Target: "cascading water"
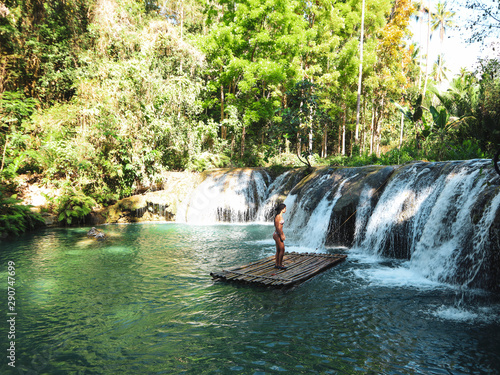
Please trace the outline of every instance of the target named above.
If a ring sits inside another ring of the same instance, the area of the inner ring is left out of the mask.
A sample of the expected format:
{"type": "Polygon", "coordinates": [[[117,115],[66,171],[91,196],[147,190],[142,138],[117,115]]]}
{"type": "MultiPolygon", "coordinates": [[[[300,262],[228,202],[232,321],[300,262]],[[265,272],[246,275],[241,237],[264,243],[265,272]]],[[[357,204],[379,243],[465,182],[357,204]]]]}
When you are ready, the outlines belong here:
{"type": "Polygon", "coordinates": [[[357,174],[353,176],[344,178],[338,184],[332,183],[339,174],[327,170],[327,173],[311,179],[310,183],[303,187],[300,192],[292,191],[285,201],[287,208],[290,212],[288,229],[291,233],[291,238],[296,245],[312,249],[324,248],[333,209],[342,194],[342,188],[348,181],[357,176],[357,174]]]}
{"type": "Polygon", "coordinates": [[[414,229],[422,228],[420,238],[415,238],[411,254],[411,267],[418,270],[431,280],[444,281],[449,280],[451,275],[456,275],[457,261],[463,248],[467,246],[466,241],[470,239],[474,232],[474,226],[469,215],[470,209],[481,189],[481,185],[474,182],[477,177],[478,170],[468,174],[467,169],[461,169],[458,173],[449,175],[439,183],[435,190],[437,198],[429,213],[424,210],[418,211],[420,225],[414,229]]]}
{"type": "MultiPolygon", "coordinates": [[[[362,251],[372,254],[408,259],[410,269],[431,280],[469,285],[481,283],[477,272],[470,272],[470,267],[465,267],[464,259],[474,258],[472,270],[480,268],[489,250],[488,231],[500,208],[500,200],[498,192],[481,215],[481,219],[474,223],[471,213],[478,200],[482,197],[489,181],[495,178],[492,174],[483,172],[489,165],[488,161],[478,160],[465,162],[433,163],[420,163],[405,167],[393,176],[363,228],[366,217],[358,218],[356,247],[362,251]]],[[[367,209],[360,206],[360,210],[367,209]]]]}
{"type": "Polygon", "coordinates": [[[245,222],[254,221],[257,213],[264,200],[270,180],[269,174],[263,170],[238,169],[231,171],[217,171],[212,173],[197,186],[187,200],[182,204],[176,217],[176,221],[198,224],[211,224],[219,222],[245,222]]]}
{"type": "Polygon", "coordinates": [[[276,177],[276,178],[269,186],[265,195],[265,202],[260,207],[256,217],[256,221],[261,222],[271,222],[275,214],[275,208],[277,204],[283,202],[292,188],[303,178],[303,170],[297,170],[295,171],[287,171],[276,177]]]}
{"type": "Polygon", "coordinates": [[[285,231],[288,249],[314,250],[334,246],[352,247],[353,251],[381,258],[395,258],[407,260],[409,269],[430,280],[500,290],[495,270],[500,262],[497,255],[500,239],[500,196],[499,191],[500,177],[496,175],[489,160],[473,160],[460,162],[416,163],[398,167],[323,168],[306,175],[304,170],[288,171],[273,178],[263,169],[245,169],[211,172],[194,190],[178,211],[176,219],[183,222],[209,224],[221,222],[265,222],[272,224],[273,210],[277,203],[284,201],[287,206],[285,218],[285,231]]]}

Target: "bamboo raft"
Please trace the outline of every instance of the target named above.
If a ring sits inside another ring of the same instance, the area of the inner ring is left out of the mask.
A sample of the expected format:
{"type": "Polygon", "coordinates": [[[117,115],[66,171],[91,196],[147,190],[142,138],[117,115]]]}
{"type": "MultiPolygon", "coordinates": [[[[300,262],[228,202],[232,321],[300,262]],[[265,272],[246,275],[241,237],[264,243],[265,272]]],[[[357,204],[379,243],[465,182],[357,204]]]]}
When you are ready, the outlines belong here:
{"type": "Polygon", "coordinates": [[[246,265],[236,267],[218,272],[214,272],[210,273],[214,280],[231,281],[256,284],[275,287],[288,287],[302,282],[340,263],[346,259],[347,255],[331,254],[301,253],[291,252],[293,253],[285,253],[283,261],[286,270],[280,270],[275,268],[275,255],[271,256],[246,265]]]}

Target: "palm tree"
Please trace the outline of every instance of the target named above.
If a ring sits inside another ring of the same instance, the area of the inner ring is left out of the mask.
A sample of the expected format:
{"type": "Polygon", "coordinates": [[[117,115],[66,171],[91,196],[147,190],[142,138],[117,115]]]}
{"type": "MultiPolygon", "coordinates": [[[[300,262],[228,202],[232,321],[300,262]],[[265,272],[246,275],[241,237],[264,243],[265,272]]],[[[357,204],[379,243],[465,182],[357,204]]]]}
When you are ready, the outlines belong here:
{"type": "Polygon", "coordinates": [[[457,117],[468,116],[472,116],[474,112],[474,109],[477,105],[479,94],[479,87],[477,83],[477,79],[474,74],[466,71],[462,68],[460,75],[451,80],[450,86],[447,91],[442,93],[438,90],[434,88],[434,93],[441,103],[452,115],[457,117]]]}
{"type": "MultiPolygon", "coordinates": [[[[441,57],[443,52],[443,43],[445,34],[447,29],[453,27],[454,25],[452,18],[455,16],[455,12],[447,11],[447,2],[440,2],[436,5],[436,11],[433,15],[432,25],[431,26],[431,30],[434,31],[439,30],[439,34],[441,43],[441,57]]],[[[440,58],[438,63],[442,64],[442,58],[440,58]]],[[[441,71],[441,64],[438,68],[438,71],[441,71]]]]}
{"type": "Polygon", "coordinates": [[[444,59],[442,54],[438,56],[436,61],[433,67],[433,76],[434,80],[438,83],[442,83],[443,81],[448,79],[446,73],[450,70],[444,66],[444,59]]]}
{"type": "Polygon", "coordinates": [[[425,77],[424,86],[422,92],[422,97],[425,98],[425,94],[427,89],[427,85],[429,73],[429,50],[431,35],[431,20],[433,16],[430,5],[430,0],[428,0],[427,7],[423,6],[421,8],[423,12],[427,14],[427,34],[426,55],[426,62],[425,77]]]}
{"type": "MultiPolygon", "coordinates": [[[[428,14],[428,8],[424,4],[424,0],[420,1],[417,1],[414,6],[415,12],[414,16],[415,20],[419,23],[419,45],[421,46],[423,45],[422,41],[423,29],[424,14],[428,14]]],[[[423,49],[418,53],[420,54],[419,59],[419,65],[420,71],[418,83],[418,89],[420,90],[421,85],[422,81],[422,62],[424,58],[423,53],[423,49]]]]}

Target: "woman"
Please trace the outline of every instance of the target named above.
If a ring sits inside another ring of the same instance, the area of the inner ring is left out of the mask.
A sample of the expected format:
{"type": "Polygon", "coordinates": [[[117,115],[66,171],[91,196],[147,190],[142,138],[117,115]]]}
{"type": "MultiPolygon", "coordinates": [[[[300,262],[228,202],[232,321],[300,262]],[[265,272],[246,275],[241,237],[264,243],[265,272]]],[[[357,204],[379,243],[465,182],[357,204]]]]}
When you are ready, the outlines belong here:
{"type": "Polygon", "coordinates": [[[283,266],[283,259],[285,251],[285,247],[284,243],[285,239],[285,236],[283,232],[283,228],[284,220],[282,215],[286,212],[286,205],[283,203],[281,203],[275,208],[276,214],[274,219],[275,231],[273,235],[273,239],[275,240],[276,244],[275,268],[283,270],[286,270],[286,267],[283,266]]]}

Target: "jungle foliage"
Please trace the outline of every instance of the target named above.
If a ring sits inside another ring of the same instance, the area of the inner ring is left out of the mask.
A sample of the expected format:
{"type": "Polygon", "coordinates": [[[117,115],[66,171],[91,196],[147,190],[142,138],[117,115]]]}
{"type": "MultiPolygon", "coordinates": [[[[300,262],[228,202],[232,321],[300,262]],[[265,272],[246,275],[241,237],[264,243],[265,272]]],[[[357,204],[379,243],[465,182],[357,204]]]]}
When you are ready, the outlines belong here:
{"type": "Polygon", "coordinates": [[[10,235],[18,235],[27,230],[43,226],[45,222],[39,213],[32,212],[29,206],[21,204],[23,202],[14,195],[8,196],[5,188],[0,186],[0,240],[10,235]]]}
{"type": "Polygon", "coordinates": [[[366,0],[360,122],[356,127],[361,8],[362,0],[319,0],[311,3],[300,0],[186,0],[178,2],[123,0],[3,0],[0,4],[0,148],[2,155],[0,174],[3,183],[12,182],[18,174],[32,173],[66,192],[54,206],[62,223],[80,222],[94,205],[106,205],[162,180],[164,170],[202,170],[215,167],[299,164],[359,165],[369,163],[402,163],[416,159],[435,160],[489,157],[500,143],[500,62],[494,59],[481,62],[476,72],[464,72],[452,80],[449,90],[442,92],[434,88],[431,76],[427,91],[423,90],[423,70],[416,46],[409,44],[408,22],[419,11],[410,0],[366,0]],[[401,113],[413,113],[417,107],[420,113],[405,120],[401,113]]]}

